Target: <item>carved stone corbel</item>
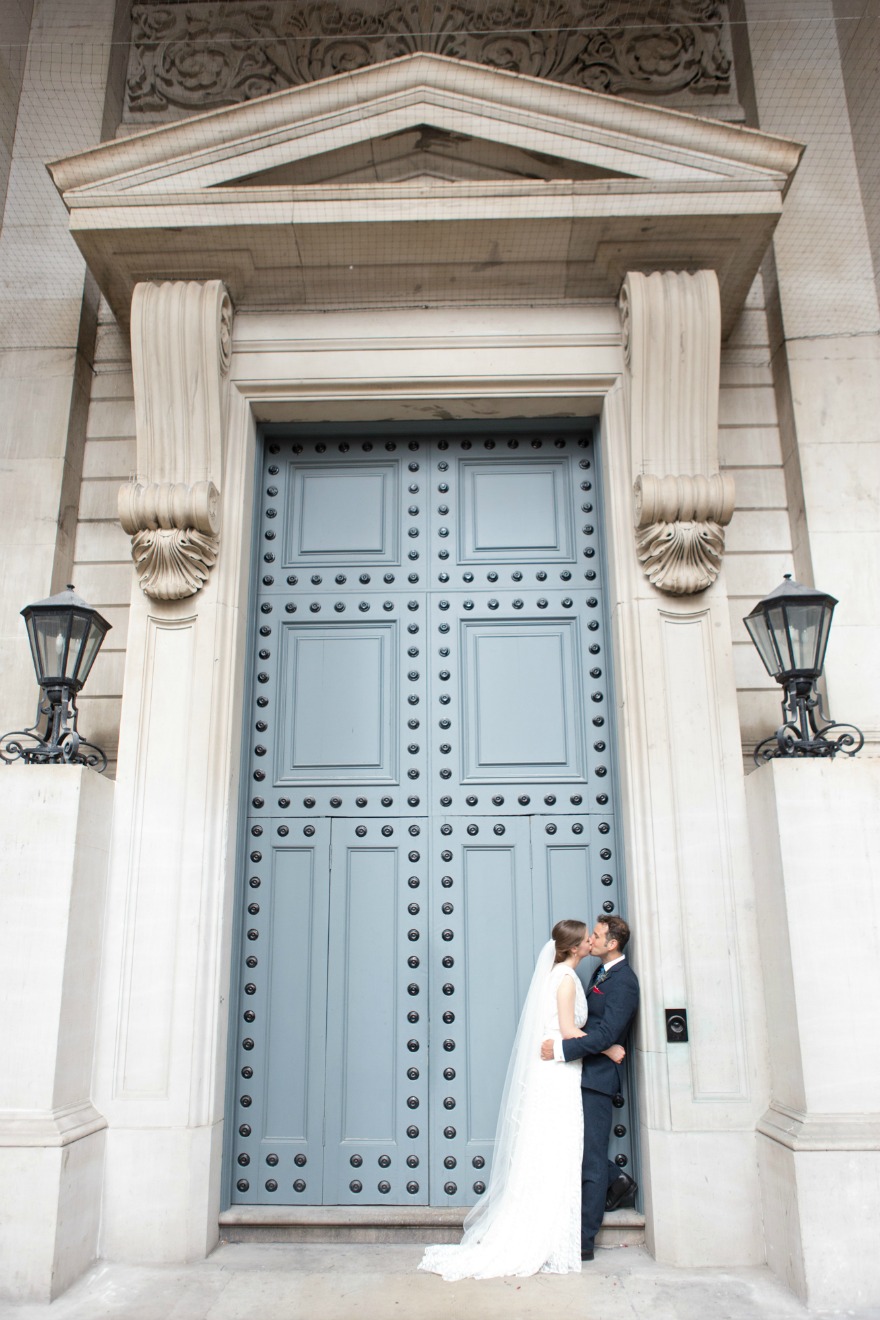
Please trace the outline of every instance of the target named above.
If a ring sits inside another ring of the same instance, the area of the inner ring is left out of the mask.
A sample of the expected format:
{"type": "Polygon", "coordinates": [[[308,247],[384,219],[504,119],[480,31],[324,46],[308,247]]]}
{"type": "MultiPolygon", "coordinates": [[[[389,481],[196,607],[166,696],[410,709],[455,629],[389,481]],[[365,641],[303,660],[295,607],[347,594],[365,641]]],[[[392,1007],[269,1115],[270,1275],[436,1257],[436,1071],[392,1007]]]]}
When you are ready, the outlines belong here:
{"type": "Polygon", "coordinates": [[[733,516],[735,497],[733,477],[718,472],[717,436],[721,318],[716,273],[704,270],[691,274],[675,272],[627,273],[620,300],[629,407],[632,463],[637,476],[634,485],[634,518],[636,551],[648,580],[658,589],[673,595],[693,594],[708,588],[719,574],[724,548],[724,528],[733,516]]]}
{"type": "Polygon", "coordinates": [[[634,486],[636,539],[638,557],[650,582],[661,590],[677,595],[698,593],[712,584],[720,569],[724,546],[724,528],[732,517],[735,495],[733,478],[727,473],[710,476],[669,476],[658,478],[647,474],[637,478],[634,486]]]}
{"type": "Polygon", "coordinates": [[[137,284],[132,301],[131,332],[137,435],[138,479],[119,489],[119,520],[132,539],[132,555],[144,593],[154,600],[175,600],[194,595],[206,582],[218,555],[220,524],[219,483],[222,469],[224,411],[223,396],[231,358],[232,303],[221,281],[137,284]]]}

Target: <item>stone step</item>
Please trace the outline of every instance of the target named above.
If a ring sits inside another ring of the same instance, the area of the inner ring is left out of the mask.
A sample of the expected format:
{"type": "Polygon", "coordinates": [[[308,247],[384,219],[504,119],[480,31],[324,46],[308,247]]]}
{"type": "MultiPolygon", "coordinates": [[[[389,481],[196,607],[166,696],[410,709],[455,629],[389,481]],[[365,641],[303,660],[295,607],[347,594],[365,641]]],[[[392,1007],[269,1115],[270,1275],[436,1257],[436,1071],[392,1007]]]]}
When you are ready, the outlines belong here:
{"type": "MultiPolygon", "coordinates": [[[[453,1243],[459,1240],[466,1209],[397,1206],[321,1206],[315,1207],[235,1206],[219,1214],[220,1240],[231,1243],[258,1242],[319,1243],[453,1243]]],[[[606,1214],[597,1242],[598,1246],[641,1245],[645,1242],[644,1216],[631,1208],[606,1214]]]]}

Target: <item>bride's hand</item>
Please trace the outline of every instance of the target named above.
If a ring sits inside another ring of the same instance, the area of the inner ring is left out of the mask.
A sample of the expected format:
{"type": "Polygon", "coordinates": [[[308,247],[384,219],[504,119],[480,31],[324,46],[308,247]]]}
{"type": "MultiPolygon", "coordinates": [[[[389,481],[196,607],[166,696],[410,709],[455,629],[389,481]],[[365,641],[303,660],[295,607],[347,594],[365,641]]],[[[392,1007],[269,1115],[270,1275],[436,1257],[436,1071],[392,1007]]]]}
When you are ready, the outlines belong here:
{"type": "Polygon", "coordinates": [[[563,1034],[562,1039],[575,1039],[584,1037],[587,1034],[582,1030],[576,1027],[569,1032],[563,1034]]]}
{"type": "Polygon", "coordinates": [[[620,1044],[615,1044],[602,1052],[610,1058],[615,1064],[619,1064],[624,1060],[626,1053],[625,1049],[620,1044]]]}

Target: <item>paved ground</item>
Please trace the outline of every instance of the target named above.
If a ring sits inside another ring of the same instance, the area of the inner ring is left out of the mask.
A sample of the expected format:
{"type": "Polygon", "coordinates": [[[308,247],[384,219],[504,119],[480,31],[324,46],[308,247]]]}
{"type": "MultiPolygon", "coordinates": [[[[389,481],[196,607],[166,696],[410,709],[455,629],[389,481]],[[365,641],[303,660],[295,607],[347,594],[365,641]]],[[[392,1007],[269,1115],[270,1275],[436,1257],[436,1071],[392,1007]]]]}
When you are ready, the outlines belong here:
{"type": "MultiPolygon", "coordinates": [[[[208,1260],[184,1267],[141,1267],[100,1265],[51,1306],[0,1304],[0,1320],[398,1320],[563,1320],[790,1320],[818,1320],[818,1313],[808,1311],[764,1269],[682,1271],[656,1264],[642,1247],[603,1249],[582,1274],[450,1284],[416,1271],[421,1249],[414,1246],[229,1245],[219,1247],[208,1260]]],[[[821,1320],[839,1317],[880,1320],[880,1302],[875,1309],[821,1312],[821,1320]]]]}

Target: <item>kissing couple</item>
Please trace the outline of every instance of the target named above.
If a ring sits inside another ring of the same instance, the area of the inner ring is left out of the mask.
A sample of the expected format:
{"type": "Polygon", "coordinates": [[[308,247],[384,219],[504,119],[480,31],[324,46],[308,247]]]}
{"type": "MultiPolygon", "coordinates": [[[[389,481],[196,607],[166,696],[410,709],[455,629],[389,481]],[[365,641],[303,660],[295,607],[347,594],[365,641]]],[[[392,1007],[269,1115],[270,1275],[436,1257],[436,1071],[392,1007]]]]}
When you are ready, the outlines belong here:
{"type": "Polygon", "coordinates": [[[568,919],[557,922],[539,955],[517,1029],[501,1101],[490,1180],[486,1193],[466,1217],[461,1243],[428,1247],[418,1268],[452,1280],[580,1271],[582,1261],[593,1261],[595,1239],[606,1209],[615,1209],[636,1192],[635,1181],[607,1159],[614,1097],[620,1090],[625,1041],[639,1004],[639,982],[624,953],[631,934],[627,922],[616,916],[601,915],[590,935],[584,922],[568,919]],[[585,991],[575,969],[586,955],[601,959],[585,991]]]}

